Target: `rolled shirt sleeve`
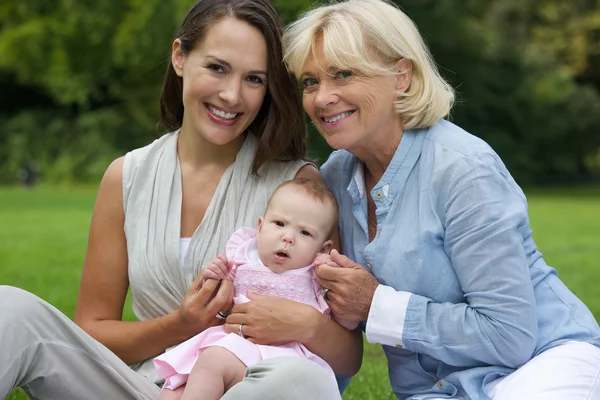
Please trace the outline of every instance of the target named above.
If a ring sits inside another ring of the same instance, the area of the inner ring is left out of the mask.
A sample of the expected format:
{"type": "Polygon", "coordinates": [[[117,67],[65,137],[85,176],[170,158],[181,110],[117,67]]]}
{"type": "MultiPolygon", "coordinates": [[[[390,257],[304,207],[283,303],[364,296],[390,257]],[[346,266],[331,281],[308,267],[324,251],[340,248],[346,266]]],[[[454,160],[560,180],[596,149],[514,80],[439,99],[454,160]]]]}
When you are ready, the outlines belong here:
{"type": "Polygon", "coordinates": [[[380,344],[402,348],[404,345],[402,340],[406,314],[411,294],[411,293],[403,291],[397,291],[393,288],[379,284],[374,294],[366,325],[366,337],[368,342],[374,344],[380,344]]]}

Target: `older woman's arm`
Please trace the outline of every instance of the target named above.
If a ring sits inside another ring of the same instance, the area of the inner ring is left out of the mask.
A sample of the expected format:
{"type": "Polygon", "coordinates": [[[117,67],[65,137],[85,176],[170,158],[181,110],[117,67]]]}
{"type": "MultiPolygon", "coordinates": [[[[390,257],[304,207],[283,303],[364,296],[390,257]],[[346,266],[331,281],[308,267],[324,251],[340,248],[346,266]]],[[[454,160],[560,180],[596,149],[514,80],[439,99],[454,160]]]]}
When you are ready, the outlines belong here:
{"type": "Polygon", "coordinates": [[[527,224],[527,207],[523,194],[507,173],[503,173],[498,160],[490,153],[477,158],[466,159],[451,167],[440,180],[446,182],[436,189],[439,199],[437,207],[445,228],[444,246],[464,293],[464,303],[438,303],[427,297],[382,285],[359,296],[352,295],[365,285],[361,278],[364,274],[357,265],[345,257],[338,258],[332,254],[334,261],[355,268],[335,269],[327,266],[316,268],[322,284],[332,286],[329,295],[331,308],[337,315],[348,316],[357,313],[368,317],[366,331],[369,342],[405,348],[411,351],[426,354],[451,365],[469,367],[488,365],[500,365],[515,368],[527,361],[534,352],[537,339],[537,322],[535,297],[523,246],[523,229],[527,224]],[[346,294],[336,298],[335,291],[346,294]]]}

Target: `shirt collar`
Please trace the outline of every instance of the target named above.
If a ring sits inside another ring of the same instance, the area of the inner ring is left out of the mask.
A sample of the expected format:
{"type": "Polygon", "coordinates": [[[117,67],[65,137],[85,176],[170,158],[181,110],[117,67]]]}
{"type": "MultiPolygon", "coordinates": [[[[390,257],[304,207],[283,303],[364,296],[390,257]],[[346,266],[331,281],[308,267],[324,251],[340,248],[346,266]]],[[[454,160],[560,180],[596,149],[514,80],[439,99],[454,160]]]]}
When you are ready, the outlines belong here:
{"type": "MultiPolygon", "coordinates": [[[[399,145],[394,154],[393,158],[379,182],[374,187],[372,191],[381,190],[390,203],[393,198],[403,186],[407,179],[410,172],[413,168],[420,156],[427,129],[413,129],[404,131],[399,145]]],[[[347,190],[356,203],[364,197],[366,190],[364,175],[364,163],[353,156],[353,178],[348,187],[347,190]]]]}

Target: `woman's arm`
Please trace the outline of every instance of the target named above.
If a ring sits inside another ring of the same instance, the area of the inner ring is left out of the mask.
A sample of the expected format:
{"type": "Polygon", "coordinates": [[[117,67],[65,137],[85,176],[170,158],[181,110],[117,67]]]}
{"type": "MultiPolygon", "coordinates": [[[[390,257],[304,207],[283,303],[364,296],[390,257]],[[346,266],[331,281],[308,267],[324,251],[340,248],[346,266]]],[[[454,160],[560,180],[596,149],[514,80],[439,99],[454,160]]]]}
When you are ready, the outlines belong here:
{"type": "MultiPolygon", "coordinates": [[[[324,359],[339,376],[352,376],[357,373],[361,365],[363,349],[362,335],[360,330],[349,331],[315,309],[310,306],[282,298],[255,294],[248,294],[251,302],[234,306],[224,325],[225,332],[237,333],[240,324],[244,324],[244,333],[249,336],[249,340],[256,343],[275,345],[291,341],[298,341],[302,343],[312,352],[324,359]]],[[[307,165],[298,171],[296,177],[304,177],[316,180],[323,181],[315,166],[307,165]]],[[[339,248],[339,232],[336,226],[332,236],[333,246],[339,248]]]]}
{"type": "Polygon", "coordinates": [[[124,215],[122,195],[122,177],[123,157],[114,161],[107,170],[101,183],[92,217],[87,249],[74,318],[76,323],[89,334],[107,347],[128,364],[139,362],[161,353],[168,348],[219,322],[213,317],[232,297],[232,288],[229,282],[219,286],[218,282],[209,280],[201,289],[201,275],[194,283],[188,292],[179,310],[161,317],[141,322],[122,322],[122,313],[129,285],[127,248],[124,230],[124,215]]]}
{"type": "Polygon", "coordinates": [[[341,265],[352,268],[317,267],[316,271],[323,286],[331,288],[328,295],[331,310],[342,317],[368,316],[366,332],[369,342],[405,348],[411,351],[425,354],[453,366],[472,367],[487,365],[499,365],[515,368],[529,360],[535,349],[537,338],[536,302],[523,244],[522,230],[527,226],[527,209],[524,197],[507,172],[502,173],[490,154],[490,159],[465,160],[457,164],[440,179],[443,187],[436,189],[439,211],[444,227],[444,249],[450,260],[464,294],[462,303],[437,303],[424,295],[400,291],[386,285],[372,286],[359,266],[343,256],[339,259],[332,251],[332,259],[341,265]]]}
{"type": "Polygon", "coordinates": [[[324,359],[339,376],[352,376],[357,373],[361,365],[363,344],[361,331],[357,329],[353,331],[347,330],[313,307],[290,300],[278,297],[261,295],[254,293],[248,293],[248,298],[253,301],[247,303],[235,305],[224,326],[225,331],[229,333],[238,333],[239,324],[243,324],[243,332],[251,342],[260,344],[277,345],[293,341],[301,342],[312,352],[324,359]]]}

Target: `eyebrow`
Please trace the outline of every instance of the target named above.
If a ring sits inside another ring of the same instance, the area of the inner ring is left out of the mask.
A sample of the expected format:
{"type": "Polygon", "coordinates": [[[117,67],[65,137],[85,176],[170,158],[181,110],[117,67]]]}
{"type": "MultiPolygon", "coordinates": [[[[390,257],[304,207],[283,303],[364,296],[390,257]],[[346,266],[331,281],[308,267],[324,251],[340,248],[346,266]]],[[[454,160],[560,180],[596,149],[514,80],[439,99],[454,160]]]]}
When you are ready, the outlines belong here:
{"type": "MultiPolygon", "coordinates": [[[[206,57],[217,62],[230,69],[232,69],[232,67],[230,63],[226,61],[210,55],[206,57]]],[[[247,72],[250,74],[255,75],[262,75],[267,76],[267,72],[263,70],[252,70],[247,72]]]]}
{"type": "MultiPolygon", "coordinates": [[[[325,72],[329,75],[334,75],[334,73],[338,72],[342,69],[332,66],[329,66],[325,72]]],[[[310,77],[315,78],[319,75],[309,71],[308,72],[304,72],[300,75],[300,79],[305,79],[303,78],[310,77]]]]}

